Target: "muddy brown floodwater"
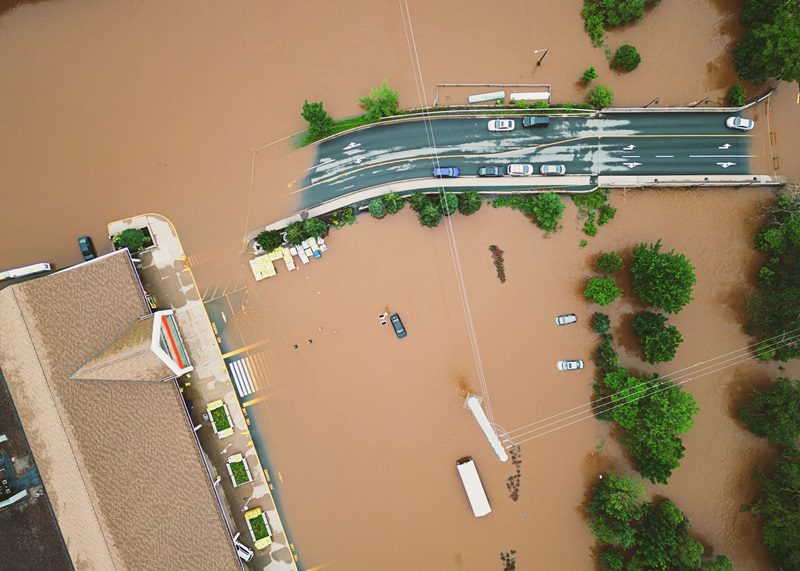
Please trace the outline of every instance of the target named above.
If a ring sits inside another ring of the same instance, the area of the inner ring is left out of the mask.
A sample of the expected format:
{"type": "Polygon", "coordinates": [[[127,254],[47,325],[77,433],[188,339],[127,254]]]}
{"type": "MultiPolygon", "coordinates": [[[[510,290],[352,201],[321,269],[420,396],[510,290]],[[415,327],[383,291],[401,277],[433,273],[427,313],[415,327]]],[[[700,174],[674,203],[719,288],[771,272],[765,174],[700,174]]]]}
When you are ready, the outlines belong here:
{"type": "MultiPolygon", "coordinates": [[[[633,245],[662,238],[666,248],[684,252],[698,268],[694,302],[672,319],[686,338],[674,362],[656,370],[665,374],[746,346],[750,341],[741,328],[742,308],[759,261],[750,245],[758,203],[770,197],[769,190],[658,191],[613,192],[620,215],[582,250],[574,206],[568,205],[563,229],[548,239],[519,213],[486,207],[473,217],[453,216],[456,241],[495,422],[518,435],[521,453],[518,480],[513,462],[499,463],[463,405],[464,392],[481,393],[445,229],[423,230],[409,210],[381,221],[366,218],[331,235],[324,259],[250,288],[248,310],[238,318],[246,343],[265,339],[272,386],[265,402],[248,408],[266,442],[270,462],[279,473],[278,491],[305,567],[325,564],[327,569],[500,569],[500,553],[515,548],[519,569],[590,569],[592,540],[580,509],[590,483],[603,469],[633,470],[602,424],[590,417],[569,427],[536,425],[544,435],[528,440],[520,428],[589,401],[596,341],[587,321],[594,310],[581,294],[594,255],[609,248],[622,251],[628,262],[633,245]],[[477,520],[471,514],[454,465],[465,454],[475,458],[494,512],[477,520]],[[376,319],[384,310],[401,314],[409,334],[402,342],[376,319]],[[506,284],[499,283],[488,248],[493,243],[505,250],[506,284]],[[556,371],[556,359],[583,358],[588,368],[571,374],[556,371]],[[577,326],[556,328],[553,316],[574,310],[580,318],[577,326]]],[[[673,498],[692,520],[696,535],[715,552],[730,555],[738,569],[769,569],[753,517],[738,510],[753,495],[750,472],[770,457],[770,450],[733,420],[732,412],[750,388],[767,382],[777,371],[750,359],[697,378],[685,385],[702,407],[695,428],[685,437],[687,455],[667,486],[649,486],[650,493],[673,498]]],[[[638,358],[628,322],[639,306],[628,296],[610,308],[624,365],[650,371],[638,358]]]]}
{"type": "MultiPolygon", "coordinates": [[[[402,106],[419,106],[401,4],[395,0],[224,4],[210,2],[138,3],[115,0],[93,3],[54,1],[0,3],[0,83],[4,104],[0,108],[0,268],[47,260],[62,267],[81,260],[74,240],[81,234],[93,235],[100,251],[110,250],[104,238],[108,221],[147,211],[161,212],[175,222],[202,288],[244,277],[238,258],[244,232],[293,212],[296,203],[289,193],[312,162],[313,149],[292,153],[288,141],[266,146],[304,128],[299,112],[303,99],[322,99],[335,117],[358,114],[357,99],[385,79],[400,91],[402,106]]],[[[579,509],[591,480],[605,467],[629,468],[602,425],[591,419],[522,444],[520,467],[497,463],[462,404],[465,387],[480,391],[444,229],[424,231],[408,211],[380,223],[366,219],[333,235],[324,260],[250,288],[250,303],[239,324],[248,342],[266,340],[272,383],[265,405],[251,409],[264,433],[291,531],[306,566],[329,564],[329,569],[500,569],[500,553],[515,550],[519,569],[590,568],[592,540],[579,509]],[[474,456],[494,509],[486,519],[472,518],[454,468],[456,458],[474,456]],[[401,311],[410,335],[401,343],[375,319],[383,309],[401,311]],[[509,499],[508,477],[519,501],[509,499]]],[[[518,213],[486,209],[472,218],[453,218],[494,419],[508,431],[587,402],[593,370],[558,374],[553,362],[570,356],[590,360],[594,339],[585,322],[592,310],[580,296],[592,253],[657,238],[690,256],[698,266],[697,300],[675,319],[687,339],[673,366],[678,368],[748,344],[740,326],[742,303],[757,264],[749,246],[755,204],[765,191],[614,193],[620,216],[582,251],[572,206],[563,231],[546,240],[518,213]],[[498,283],[487,248],[493,242],[505,250],[508,282],[498,283]],[[582,317],[579,326],[555,329],[553,315],[573,309],[582,317]]],[[[555,101],[576,101],[585,95],[576,78],[591,64],[616,92],[618,105],[641,105],[658,96],[664,106],[721,98],[733,78],[727,49],[741,32],[734,15],[739,3],[725,0],[662,2],[638,24],[610,33],[610,46],[634,42],[644,57],[635,73],[621,76],[608,70],[602,50],[591,47],[580,17],[581,0],[504,3],[501,12],[484,2],[407,1],[429,102],[437,82],[550,83],[555,101]],[[532,51],[550,49],[539,68],[532,51]]],[[[668,486],[652,489],[676,499],[705,541],[733,558],[739,570],[767,567],[751,518],[737,509],[750,493],[749,471],[770,453],[731,419],[730,409],[748,387],[775,376],[772,369],[750,362],[687,385],[704,408],[687,440],[687,456],[668,486]]],[[[782,96],[777,142],[782,172],[797,173],[789,154],[793,134],[782,138],[779,125],[797,125],[798,116],[790,96],[782,96]]],[[[633,307],[625,300],[613,309],[628,365],[637,363],[626,324],[633,307]]]]}
{"type": "MultiPolygon", "coordinates": [[[[252,150],[305,128],[299,112],[303,99],[322,99],[335,118],[359,113],[358,98],[385,79],[399,90],[403,106],[419,105],[403,18],[404,5],[394,0],[322,2],[246,3],[231,7],[211,2],[138,3],[115,0],[94,4],[48,1],[0,3],[0,83],[4,104],[0,109],[0,171],[4,172],[0,194],[0,243],[15,246],[2,248],[1,268],[45,260],[64,266],[81,260],[75,241],[80,234],[92,234],[101,251],[107,251],[106,222],[153,209],[173,219],[191,256],[212,261],[208,279],[222,280],[246,230],[275,220],[293,211],[296,199],[287,194],[311,163],[311,153],[287,157],[287,144],[261,148],[252,169],[252,150]]],[[[436,82],[550,83],[555,101],[577,101],[586,95],[576,79],[591,64],[616,91],[619,105],[641,105],[659,96],[663,104],[683,104],[706,97],[720,98],[732,77],[726,49],[737,36],[736,1],[719,0],[660,3],[640,23],[610,33],[612,48],[625,41],[636,43],[643,55],[643,63],[633,74],[619,75],[608,69],[602,49],[593,48],[583,28],[580,0],[538,1],[511,0],[498,17],[488,17],[485,1],[407,1],[428,99],[432,101],[436,82]],[[535,66],[533,49],[550,49],[541,67],[535,66]]]]}

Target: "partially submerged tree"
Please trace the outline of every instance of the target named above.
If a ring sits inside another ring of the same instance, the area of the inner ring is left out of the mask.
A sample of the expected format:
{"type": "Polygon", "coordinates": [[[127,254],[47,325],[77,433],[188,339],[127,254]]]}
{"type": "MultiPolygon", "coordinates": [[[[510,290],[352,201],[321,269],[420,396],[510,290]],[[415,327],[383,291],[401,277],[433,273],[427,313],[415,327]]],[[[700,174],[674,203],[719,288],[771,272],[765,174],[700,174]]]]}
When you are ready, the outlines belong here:
{"type": "Polygon", "coordinates": [[[600,273],[611,275],[615,274],[623,268],[623,261],[621,255],[616,252],[613,251],[609,252],[602,252],[596,259],[594,263],[594,268],[600,273]]]}
{"type": "Polygon", "coordinates": [[[305,99],[301,115],[308,123],[308,133],[311,138],[315,138],[327,134],[332,128],[334,124],[333,120],[325,109],[321,101],[315,102],[310,102],[305,99]]]}
{"type": "Polygon", "coordinates": [[[673,325],[666,326],[666,317],[660,314],[645,311],[637,313],[632,322],[632,327],[639,340],[644,357],[647,362],[654,364],[673,360],[678,347],[683,341],[680,331],[673,325]]]}
{"type": "Polygon", "coordinates": [[[482,205],[482,200],[480,194],[475,191],[466,191],[459,196],[458,207],[459,212],[464,215],[471,215],[478,211],[482,205]]]}
{"type": "Polygon", "coordinates": [[[632,71],[641,63],[641,57],[637,49],[633,46],[629,44],[624,44],[616,51],[610,65],[612,68],[619,69],[626,71],[632,71]]]}
{"type": "Polygon", "coordinates": [[[399,194],[392,192],[382,195],[382,201],[384,206],[387,213],[394,214],[402,210],[405,205],[405,201],[399,194]]]}
{"type": "Polygon", "coordinates": [[[270,252],[281,246],[283,242],[282,233],[277,230],[264,230],[256,236],[255,241],[263,251],[270,252]]]}
{"type": "Polygon", "coordinates": [[[800,381],[780,377],[775,383],[761,391],[753,390],[753,399],[740,410],[739,417],[752,433],[778,444],[789,445],[797,442],[800,435],[800,381]]]}
{"type": "Polygon", "coordinates": [[[771,77],[789,82],[800,82],[800,0],[745,0],[744,7],[741,13],[741,19],[747,28],[744,38],[734,49],[734,62],[739,76],[755,84],[762,83],[771,77]]]}
{"type": "Polygon", "coordinates": [[[608,86],[602,85],[596,85],[589,93],[587,97],[587,102],[597,109],[601,109],[609,107],[613,104],[614,95],[612,90],[608,86]]]}
{"type": "Polygon", "coordinates": [[[606,306],[618,298],[624,292],[619,288],[614,280],[610,278],[591,278],[588,282],[584,292],[586,298],[602,306],[606,306]]]}
{"type": "Polygon", "coordinates": [[[614,545],[618,545],[625,549],[630,549],[634,545],[635,531],[632,524],[641,517],[643,510],[641,503],[644,492],[644,486],[630,477],[611,472],[604,475],[592,489],[588,510],[591,516],[590,527],[594,535],[601,543],[614,545]]]}
{"type": "Polygon", "coordinates": [[[398,98],[399,100],[398,92],[390,88],[386,80],[384,80],[379,88],[373,89],[369,96],[360,98],[361,104],[368,118],[372,120],[376,120],[382,117],[395,115],[399,111],[398,98]]]}
{"type": "Polygon", "coordinates": [[[632,285],[634,290],[644,303],[660,308],[669,313],[677,313],[692,300],[692,289],[696,281],[693,264],[683,255],[672,252],[661,252],[661,240],[653,244],[642,243],[634,249],[631,271],[633,278],[632,285]]]}
{"type": "Polygon", "coordinates": [[[459,200],[456,194],[442,191],[440,194],[440,199],[439,204],[442,214],[448,216],[454,213],[458,210],[459,200]]]}

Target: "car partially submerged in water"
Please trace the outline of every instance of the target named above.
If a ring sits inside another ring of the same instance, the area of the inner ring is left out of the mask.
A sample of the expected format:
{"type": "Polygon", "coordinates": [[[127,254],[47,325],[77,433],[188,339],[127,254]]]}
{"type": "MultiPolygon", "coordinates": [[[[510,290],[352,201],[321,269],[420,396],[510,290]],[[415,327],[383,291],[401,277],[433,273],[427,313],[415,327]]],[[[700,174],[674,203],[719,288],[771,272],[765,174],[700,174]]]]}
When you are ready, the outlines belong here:
{"type": "Polygon", "coordinates": [[[555,321],[557,325],[561,326],[574,323],[577,321],[576,314],[563,314],[557,316],[555,321]]]}
{"type": "Polygon", "coordinates": [[[557,362],[557,368],[561,371],[568,371],[582,369],[584,365],[582,360],[577,359],[575,360],[561,360],[557,362]]]}

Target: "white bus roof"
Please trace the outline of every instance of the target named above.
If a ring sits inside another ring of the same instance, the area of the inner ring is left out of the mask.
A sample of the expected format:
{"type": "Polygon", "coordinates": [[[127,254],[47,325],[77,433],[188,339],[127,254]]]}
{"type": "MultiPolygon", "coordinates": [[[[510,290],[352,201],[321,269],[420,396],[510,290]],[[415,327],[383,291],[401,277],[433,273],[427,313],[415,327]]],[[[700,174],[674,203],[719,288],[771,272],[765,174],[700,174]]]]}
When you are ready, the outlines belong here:
{"type": "Polygon", "coordinates": [[[472,508],[475,517],[481,517],[491,512],[490,506],[473,460],[470,458],[461,460],[457,464],[457,468],[472,508]]]}

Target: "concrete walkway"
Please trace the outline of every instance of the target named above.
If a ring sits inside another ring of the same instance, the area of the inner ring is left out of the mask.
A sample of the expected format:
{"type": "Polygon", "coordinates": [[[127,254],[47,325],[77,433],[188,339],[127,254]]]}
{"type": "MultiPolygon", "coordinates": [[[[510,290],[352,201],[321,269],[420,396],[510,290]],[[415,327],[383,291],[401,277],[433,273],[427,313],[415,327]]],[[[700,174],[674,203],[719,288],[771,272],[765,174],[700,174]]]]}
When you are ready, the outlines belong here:
{"type": "MultiPolygon", "coordinates": [[[[494,195],[505,193],[531,193],[552,191],[565,194],[593,191],[596,187],[613,188],[734,186],[743,187],[753,185],[779,185],[784,183],[783,179],[762,175],[724,175],[683,175],[633,176],[619,175],[595,177],[595,183],[590,175],[551,177],[546,176],[489,178],[483,177],[461,177],[450,179],[419,178],[378,185],[341,196],[306,210],[308,217],[317,217],[354,204],[361,203],[390,192],[405,195],[421,191],[436,191],[441,188],[455,192],[474,190],[482,194],[494,195]],[[586,190],[568,190],[569,187],[586,187],[586,190]]],[[[247,240],[252,240],[261,230],[280,230],[292,222],[301,220],[301,214],[297,213],[250,232],[247,240]]]]}
{"type": "Polygon", "coordinates": [[[140,254],[142,265],[140,273],[145,290],[155,296],[158,308],[172,308],[175,312],[175,317],[194,370],[179,380],[186,400],[192,403],[192,419],[208,466],[214,478],[219,480],[216,488],[222,490],[223,510],[230,526],[241,534],[240,541],[251,548],[253,543],[243,516],[243,510],[261,507],[266,514],[273,533],[273,544],[261,552],[248,564],[251,568],[269,571],[297,571],[293,548],[284,530],[284,526],[271,493],[269,478],[258,457],[248,427],[248,422],[240,406],[218,346],[217,341],[190,269],[185,262],[185,254],[175,229],[169,220],[159,215],[147,214],[108,224],[109,236],[114,235],[127,228],[149,227],[155,246],[140,254]],[[206,404],[220,399],[226,403],[235,429],[234,434],[222,440],[217,437],[205,416],[206,404]],[[226,458],[239,452],[245,457],[253,477],[253,482],[234,488],[226,468],[226,458]]]}

